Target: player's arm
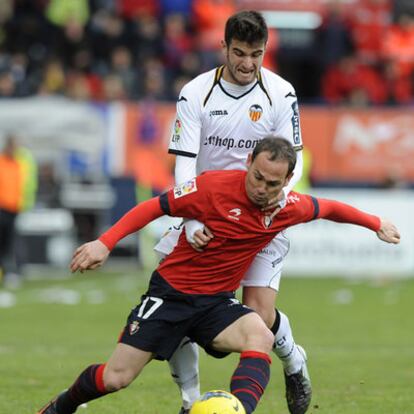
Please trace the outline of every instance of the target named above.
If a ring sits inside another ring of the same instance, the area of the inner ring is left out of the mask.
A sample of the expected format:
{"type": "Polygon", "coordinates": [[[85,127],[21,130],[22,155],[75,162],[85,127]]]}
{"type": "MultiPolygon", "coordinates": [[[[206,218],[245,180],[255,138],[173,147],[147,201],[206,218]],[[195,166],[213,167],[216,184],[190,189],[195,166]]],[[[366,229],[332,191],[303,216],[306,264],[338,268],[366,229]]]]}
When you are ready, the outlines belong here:
{"type": "Polygon", "coordinates": [[[139,204],[126,213],[122,218],[96,240],[84,244],[77,248],[72,258],[70,268],[72,272],[97,269],[107,260],[111,250],[116,246],[117,242],[126,236],[139,230],[155,219],[165,214],[160,202],[160,197],[156,197],[139,204]]]}
{"type": "Polygon", "coordinates": [[[341,202],[327,199],[318,199],[312,198],[315,207],[314,214],[316,218],[322,218],[337,222],[359,225],[375,231],[379,239],[389,243],[398,244],[400,240],[400,235],[395,225],[388,220],[377,216],[366,213],[356,208],[341,202]]]}
{"type": "MultiPolygon", "coordinates": [[[[195,250],[200,251],[206,246],[213,237],[212,233],[204,224],[197,220],[193,219],[185,219],[185,225],[186,239],[195,250]]],[[[183,183],[188,181],[196,175],[196,158],[190,157],[178,156],[176,157],[175,176],[176,183],[183,183]]]]}
{"type": "MultiPolygon", "coordinates": [[[[195,96],[191,86],[185,86],[181,92],[177,104],[177,117],[169,149],[170,153],[176,154],[175,177],[175,182],[178,184],[187,182],[196,176],[196,172],[197,156],[200,148],[201,126],[201,115],[199,97],[199,93],[195,96]],[[180,127],[176,128],[178,122],[180,127]]],[[[204,224],[196,220],[192,219],[190,220],[185,220],[185,229],[187,241],[198,251],[205,247],[212,238],[211,232],[206,228],[204,224]]]]}

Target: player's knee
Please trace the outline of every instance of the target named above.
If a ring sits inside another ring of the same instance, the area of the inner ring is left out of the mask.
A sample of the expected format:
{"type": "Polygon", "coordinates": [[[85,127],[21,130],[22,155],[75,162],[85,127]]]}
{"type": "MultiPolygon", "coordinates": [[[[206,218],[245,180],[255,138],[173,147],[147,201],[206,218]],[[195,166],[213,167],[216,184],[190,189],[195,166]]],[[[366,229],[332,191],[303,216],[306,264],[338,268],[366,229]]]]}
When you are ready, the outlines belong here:
{"type": "Polygon", "coordinates": [[[105,389],[110,392],[114,392],[119,390],[125,388],[132,382],[133,378],[128,372],[124,371],[120,371],[106,370],[104,375],[104,379],[105,389]]]}
{"type": "Polygon", "coordinates": [[[256,351],[266,353],[270,353],[272,349],[274,341],[274,336],[270,330],[265,327],[262,331],[252,334],[248,339],[246,345],[246,350],[256,351]]]}
{"type": "Polygon", "coordinates": [[[245,350],[260,351],[258,352],[270,353],[273,347],[274,340],[274,336],[272,332],[265,325],[262,320],[261,322],[256,324],[252,329],[250,329],[246,339],[245,350]]]}
{"type": "Polygon", "coordinates": [[[262,337],[262,341],[263,351],[269,353],[272,351],[274,342],[274,334],[266,327],[263,331],[261,337],[262,337]]]}

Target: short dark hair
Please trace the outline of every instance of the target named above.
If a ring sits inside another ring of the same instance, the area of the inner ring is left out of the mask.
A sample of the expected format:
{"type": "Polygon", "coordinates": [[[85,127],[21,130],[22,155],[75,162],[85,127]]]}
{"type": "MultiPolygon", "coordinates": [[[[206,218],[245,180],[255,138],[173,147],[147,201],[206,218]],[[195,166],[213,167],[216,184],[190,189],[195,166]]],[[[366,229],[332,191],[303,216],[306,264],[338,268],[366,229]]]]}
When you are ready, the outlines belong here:
{"type": "Polygon", "coordinates": [[[256,11],[251,10],[247,11],[241,11],[233,15],[227,20],[225,28],[225,42],[228,47],[233,39],[250,44],[254,44],[260,42],[266,43],[268,39],[268,29],[265,20],[261,14],[256,11]]]}
{"type": "Polygon", "coordinates": [[[267,136],[259,141],[255,147],[252,153],[252,162],[256,158],[259,153],[264,152],[269,152],[270,154],[269,160],[274,161],[288,161],[288,176],[292,173],[295,167],[296,163],[296,153],[291,143],[287,140],[281,137],[271,136],[267,136]]]}

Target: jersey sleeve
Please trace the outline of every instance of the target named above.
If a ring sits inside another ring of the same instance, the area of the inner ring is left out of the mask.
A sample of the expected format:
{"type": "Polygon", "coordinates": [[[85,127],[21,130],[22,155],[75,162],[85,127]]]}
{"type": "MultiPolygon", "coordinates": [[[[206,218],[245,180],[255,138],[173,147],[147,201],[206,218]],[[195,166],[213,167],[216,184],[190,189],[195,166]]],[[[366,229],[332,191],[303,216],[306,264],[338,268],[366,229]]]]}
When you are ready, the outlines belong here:
{"type": "Polygon", "coordinates": [[[173,154],[195,158],[198,154],[200,146],[200,141],[202,121],[201,116],[201,104],[198,95],[193,92],[194,86],[186,85],[182,90],[176,105],[176,117],[173,129],[168,152],[173,154]]]}
{"type": "Polygon", "coordinates": [[[298,103],[295,91],[291,85],[290,88],[279,91],[284,95],[279,97],[278,101],[279,105],[274,109],[278,112],[275,115],[275,131],[274,135],[283,137],[291,142],[296,151],[301,150],[303,147],[300,124],[300,117],[298,103]]]}
{"type": "Polygon", "coordinates": [[[164,214],[163,210],[162,210],[159,197],[155,197],[139,204],[130,210],[119,220],[103,234],[98,239],[107,246],[109,250],[112,250],[115,246],[117,242],[126,236],[139,230],[152,221],[164,214]]]}
{"type": "Polygon", "coordinates": [[[315,199],[318,205],[317,218],[322,218],[337,222],[344,223],[353,224],[368,228],[375,232],[379,231],[381,224],[380,217],[366,213],[354,207],[338,201],[325,199],[315,199]]]}
{"type": "Polygon", "coordinates": [[[293,192],[291,192],[288,197],[287,202],[295,204],[294,213],[294,220],[295,224],[308,222],[309,221],[319,219],[324,219],[340,223],[352,224],[364,227],[376,232],[380,229],[381,223],[380,217],[366,213],[350,205],[334,200],[318,198],[293,192]]]}
{"type": "Polygon", "coordinates": [[[160,196],[160,201],[161,207],[165,214],[176,217],[181,217],[203,221],[207,208],[209,204],[211,183],[207,176],[201,175],[181,184],[177,185],[172,189],[160,196]]]}

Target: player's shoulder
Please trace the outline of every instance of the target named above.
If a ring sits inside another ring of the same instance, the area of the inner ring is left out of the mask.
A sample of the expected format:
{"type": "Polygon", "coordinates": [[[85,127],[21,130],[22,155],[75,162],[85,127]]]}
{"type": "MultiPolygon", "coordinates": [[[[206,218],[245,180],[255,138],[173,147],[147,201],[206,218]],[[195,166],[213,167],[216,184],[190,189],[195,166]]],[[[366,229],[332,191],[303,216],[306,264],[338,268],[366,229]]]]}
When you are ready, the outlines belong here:
{"type": "Polygon", "coordinates": [[[277,99],[281,99],[285,98],[292,97],[296,98],[295,90],[292,84],[288,81],[279,75],[263,67],[262,66],[261,71],[262,80],[265,87],[271,95],[277,99]]]}
{"type": "Polygon", "coordinates": [[[287,196],[286,199],[286,206],[290,208],[291,209],[298,209],[307,208],[311,205],[315,205],[316,202],[317,204],[317,200],[309,194],[305,194],[294,191],[290,191],[287,196]]]}
{"type": "Polygon", "coordinates": [[[214,69],[207,72],[201,74],[194,78],[183,86],[180,93],[179,99],[183,99],[183,98],[187,99],[197,97],[200,99],[204,99],[203,96],[203,92],[208,93],[209,90],[214,82],[216,69],[214,69]]]}
{"type": "Polygon", "coordinates": [[[286,202],[288,206],[290,204],[294,204],[298,203],[304,199],[310,197],[304,194],[294,191],[290,191],[287,196],[286,198],[286,202]]]}

